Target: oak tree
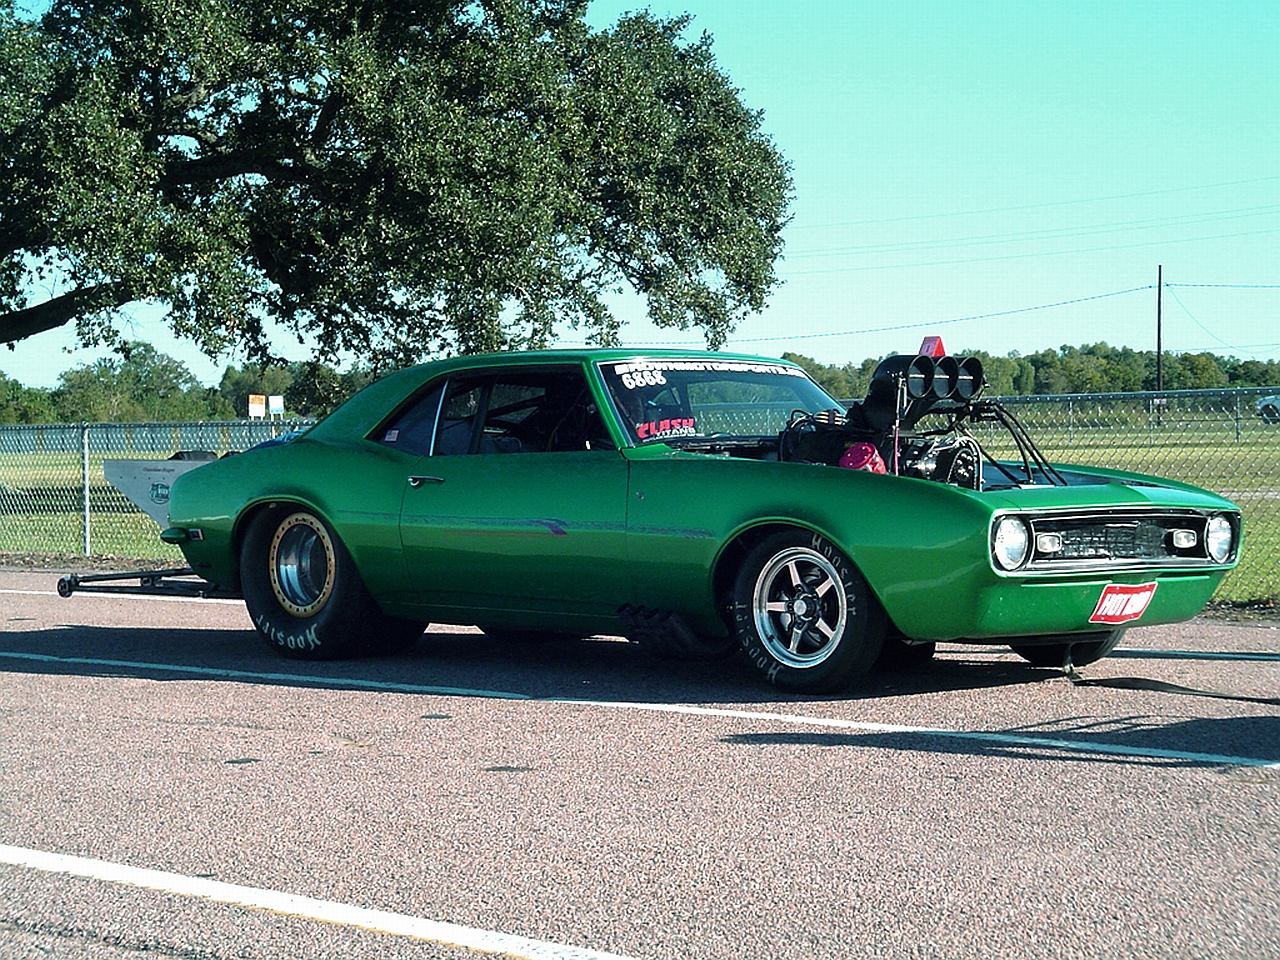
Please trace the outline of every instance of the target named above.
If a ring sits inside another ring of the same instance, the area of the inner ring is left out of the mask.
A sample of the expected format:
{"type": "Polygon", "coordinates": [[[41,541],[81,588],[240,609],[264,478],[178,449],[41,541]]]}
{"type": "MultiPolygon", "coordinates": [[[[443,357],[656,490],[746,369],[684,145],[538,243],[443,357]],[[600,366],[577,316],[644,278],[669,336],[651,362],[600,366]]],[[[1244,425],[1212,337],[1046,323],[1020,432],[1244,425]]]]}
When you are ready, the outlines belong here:
{"type": "Polygon", "coordinates": [[[346,353],[367,362],[403,362],[434,353],[547,345],[558,320],[578,327],[592,343],[616,341],[620,324],[607,305],[615,290],[636,290],[660,326],[699,330],[717,347],[743,315],[761,309],[773,285],[790,191],[788,166],[714,58],[710,37],[688,38],[689,20],[631,13],[604,30],[587,25],[583,0],[57,0],[38,21],[18,15],[11,0],[0,0],[0,342],[10,342],[74,321],[83,343],[121,343],[121,308],[142,302],[162,305],[174,330],[214,357],[234,347],[255,362],[273,356],[266,319],[316,344],[321,361],[346,353]]]}

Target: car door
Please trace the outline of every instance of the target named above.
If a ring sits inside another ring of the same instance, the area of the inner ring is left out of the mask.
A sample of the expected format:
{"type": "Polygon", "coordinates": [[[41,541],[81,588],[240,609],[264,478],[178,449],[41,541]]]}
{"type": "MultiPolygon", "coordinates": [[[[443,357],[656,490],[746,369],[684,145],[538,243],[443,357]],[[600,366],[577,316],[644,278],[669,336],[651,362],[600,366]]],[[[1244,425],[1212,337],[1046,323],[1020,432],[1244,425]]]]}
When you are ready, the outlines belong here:
{"type": "Polygon", "coordinates": [[[628,465],[607,434],[580,367],[545,367],[452,377],[439,392],[430,450],[417,461],[406,481],[399,527],[411,585],[421,602],[435,609],[456,609],[460,620],[473,622],[468,611],[517,611],[600,616],[612,614],[629,596],[624,534],[628,465]]]}

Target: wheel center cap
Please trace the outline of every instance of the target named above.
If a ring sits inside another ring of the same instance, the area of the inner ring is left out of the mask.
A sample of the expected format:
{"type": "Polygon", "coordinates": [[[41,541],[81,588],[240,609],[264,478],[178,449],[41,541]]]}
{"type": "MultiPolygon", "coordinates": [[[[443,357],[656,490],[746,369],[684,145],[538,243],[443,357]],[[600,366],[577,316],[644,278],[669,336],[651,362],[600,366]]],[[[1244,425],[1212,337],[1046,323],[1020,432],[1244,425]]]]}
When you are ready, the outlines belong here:
{"type": "Polygon", "coordinates": [[[803,618],[808,614],[809,610],[808,602],[803,598],[798,598],[793,602],[792,609],[795,616],[803,618]]]}

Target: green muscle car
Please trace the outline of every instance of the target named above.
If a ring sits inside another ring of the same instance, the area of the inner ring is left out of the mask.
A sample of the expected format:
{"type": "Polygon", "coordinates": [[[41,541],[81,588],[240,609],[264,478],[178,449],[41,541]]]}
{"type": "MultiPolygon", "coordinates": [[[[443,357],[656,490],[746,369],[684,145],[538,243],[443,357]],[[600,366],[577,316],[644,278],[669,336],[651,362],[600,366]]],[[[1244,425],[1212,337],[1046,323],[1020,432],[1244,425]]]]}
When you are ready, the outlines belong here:
{"type": "Polygon", "coordinates": [[[1178,622],[1199,613],[1240,553],[1242,519],[1233,503],[1196,487],[1134,474],[1050,464],[1005,407],[982,397],[982,369],[974,358],[897,355],[880,363],[866,397],[846,410],[794,365],[762,357],[674,351],[581,350],[466,357],[406,369],[379,380],[306,432],[195,468],[172,483],[165,540],[179,544],[195,572],[216,589],[243,597],[261,636],[287,656],[317,659],[402,650],[431,622],[478,625],[487,633],[521,636],[625,635],[669,655],[713,659],[741,650],[770,682],[788,691],[838,690],[884,657],[928,658],[938,641],[1008,645],[1035,665],[1083,665],[1108,654],[1127,625],[1178,622]],[[990,455],[995,433],[1015,455],[990,455]]]}

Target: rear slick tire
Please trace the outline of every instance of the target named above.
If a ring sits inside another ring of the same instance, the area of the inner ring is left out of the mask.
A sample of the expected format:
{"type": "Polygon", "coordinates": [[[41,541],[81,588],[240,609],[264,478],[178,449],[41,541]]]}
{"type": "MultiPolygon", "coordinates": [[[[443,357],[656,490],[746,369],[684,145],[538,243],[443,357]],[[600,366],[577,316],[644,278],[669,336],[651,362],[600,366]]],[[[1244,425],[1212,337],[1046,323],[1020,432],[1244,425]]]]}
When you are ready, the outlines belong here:
{"type": "Polygon", "coordinates": [[[817,534],[789,529],[767,537],[748,553],[733,584],[731,630],[754,666],[777,688],[798,693],[821,693],[837,691],[873,668],[884,643],[886,620],[881,607],[850,560],[829,541],[817,534]]]}
{"type": "Polygon", "coordinates": [[[372,652],[378,647],[378,629],[384,618],[371,598],[347,550],[327,522],[305,508],[273,507],[258,513],[250,523],[242,545],[240,573],[242,591],[251,620],[270,647],[290,658],[310,660],[344,659],[372,652]]]}

